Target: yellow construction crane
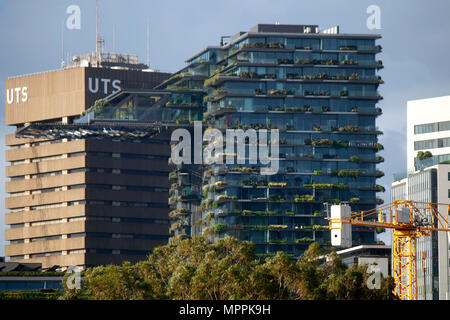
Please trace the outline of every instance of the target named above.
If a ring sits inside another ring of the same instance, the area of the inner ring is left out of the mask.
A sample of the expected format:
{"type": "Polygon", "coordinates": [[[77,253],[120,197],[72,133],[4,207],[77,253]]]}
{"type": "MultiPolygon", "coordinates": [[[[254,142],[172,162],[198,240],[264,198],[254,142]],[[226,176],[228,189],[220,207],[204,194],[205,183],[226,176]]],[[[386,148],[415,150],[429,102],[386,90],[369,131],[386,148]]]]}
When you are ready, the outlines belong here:
{"type": "Polygon", "coordinates": [[[331,216],[329,219],[329,225],[331,232],[332,245],[336,246],[351,247],[351,225],[360,226],[386,228],[393,229],[392,249],[393,257],[393,275],[395,283],[395,294],[402,300],[417,300],[417,263],[416,242],[418,237],[426,237],[431,235],[431,231],[438,231],[449,232],[448,216],[450,211],[450,204],[420,202],[407,200],[405,201],[398,201],[380,206],[368,211],[352,214],[349,205],[340,205],[331,207],[331,216]],[[445,215],[440,213],[445,211],[445,215]]]}

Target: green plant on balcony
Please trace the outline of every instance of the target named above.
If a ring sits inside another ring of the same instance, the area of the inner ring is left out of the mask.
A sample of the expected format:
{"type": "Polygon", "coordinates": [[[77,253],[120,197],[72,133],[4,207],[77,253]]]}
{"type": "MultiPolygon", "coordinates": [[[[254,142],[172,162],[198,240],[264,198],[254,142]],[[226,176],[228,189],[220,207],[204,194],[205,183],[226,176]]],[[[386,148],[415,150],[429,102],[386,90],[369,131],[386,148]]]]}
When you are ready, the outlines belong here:
{"type": "Polygon", "coordinates": [[[375,185],[375,187],[377,190],[377,192],[385,192],[385,187],[384,187],[381,185],[377,185],[379,184],[375,185]]]}
{"type": "Polygon", "coordinates": [[[314,195],[296,195],[294,200],[296,201],[294,202],[311,202],[315,201],[315,199],[314,195]]]}
{"type": "Polygon", "coordinates": [[[341,127],[339,128],[339,132],[358,132],[360,131],[360,127],[358,126],[354,126],[348,125],[344,127],[341,127]]]}
{"type": "Polygon", "coordinates": [[[340,92],[340,96],[343,97],[345,97],[349,95],[349,94],[348,90],[343,90],[340,92]]]}
{"type": "Polygon", "coordinates": [[[325,215],[321,212],[314,212],[313,215],[315,217],[321,217],[325,215]]]}
{"type": "Polygon", "coordinates": [[[271,90],[267,91],[267,94],[270,95],[278,96],[279,95],[286,95],[289,93],[284,89],[270,89],[271,90]]]}
{"type": "Polygon", "coordinates": [[[337,175],[340,177],[359,177],[360,173],[360,170],[358,169],[342,169],[344,170],[340,170],[337,175]]]}
{"type": "Polygon", "coordinates": [[[336,204],[336,205],[340,204],[341,200],[337,198],[326,198],[328,199],[324,199],[323,201],[328,203],[331,204],[336,204]]]}
{"type": "Polygon", "coordinates": [[[347,148],[349,146],[349,142],[348,141],[344,141],[338,140],[339,141],[335,141],[333,145],[336,148],[347,148]]]}
{"type": "Polygon", "coordinates": [[[269,226],[265,225],[243,225],[242,227],[245,229],[249,229],[257,231],[264,231],[269,229],[269,226]]]}
{"type": "Polygon", "coordinates": [[[214,232],[215,234],[219,234],[225,232],[227,229],[227,225],[223,224],[216,224],[214,227],[214,232]]]}
{"type": "Polygon", "coordinates": [[[236,198],[236,196],[223,195],[219,195],[217,198],[217,201],[235,200],[236,198]]]}
{"type": "Polygon", "coordinates": [[[273,211],[259,211],[247,210],[243,210],[242,213],[242,215],[246,216],[250,215],[263,216],[269,216],[276,215],[277,213],[273,211]]]}
{"type": "Polygon", "coordinates": [[[173,209],[170,213],[169,211],[169,217],[175,217],[175,216],[184,214],[188,212],[188,210],[184,208],[179,208],[174,210],[173,209]]]}
{"type": "Polygon", "coordinates": [[[329,112],[330,111],[330,107],[326,106],[322,106],[322,112],[329,112]]]}
{"type": "Polygon", "coordinates": [[[264,74],[262,77],[262,78],[267,79],[276,79],[277,77],[277,75],[275,74],[264,74]]]}
{"type": "Polygon", "coordinates": [[[355,155],[353,156],[352,156],[348,159],[352,162],[360,162],[360,157],[355,155]]]}
{"type": "Polygon", "coordinates": [[[357,46],[341,46],[340,45],[339,50],[357,50],[357,46]]]}
{"type": "Polygon", "coordinates": [[[343,60],[342,62],[341,60],[341,65],[358,65],[358,61],[354,60],[343,60]]]}
{"type": "Polygon", "coordinates": [[[215,182],[213,186],[214,186],[215,189],[219,189],[224,187],[227,186],[227,182],[225,181],[219,181],[215,182]]]}
{"type": "Polygon", "coordinates": [[[385,232],[385,228],[380,227],[376,227],[375,229],[377,234],[379,234],[385,232]]]}
{"type": "Polygon", "coordinates": [[[271,43],[266,44],[266,48],[277,48],[282,49],[284,48],[284,44],[280,43],[275,43],[269,42],[271,43]]]}
{"type": "Polygon", "coordinates": [[[317,225],[313,225],[312,228],[315,231],[325,231],[329,230],[329,227],[327,226],[317,225]]]}
{"type": "Polygon", "coordinates": [[[286,200],[285,196],[281,195],[277,195],[273,194],[271,195],[269,195],[268,200],[274,202],[280,202],[286,200]]]}
{"type": "Polygon", "coordinates": [[[271,239],[270,238],[269,243],[274,244],[285,244],[286,242],[286,240],[276,239],[271,239]]]}
{"type": "Polygon", "coordinates": [[[212,219],[215,217],[214,212],[208,212],[207,214],[206,212],[205,222],[207,226],[209,226],[211,222],[211,218],[212,219]]]}
{"type": "Polygon", "coordinates": [[[291,173],[294,172],[294,168],[292,167],[287,167],[286,170],[287,173],[291,173]]]}
{"type": "Polygon", "coordinates": [[[288,215],[295,215],[295,212],[293,211],[286,211],[285,214],[288,215]]]}
{"type": "Polygon", "coordinates": [[[376,143],[375,146],[378,151],[380,151],[384,150],[384,146],[382,144],[378,143],[376,143]]]}
{"type": "Polygon", "coordinates": [[[286,229],[289,227],[286,225],[269,225],[268,228],[270,230],[281,230],[286,229]]]}
{"type": "Polygon", "coordinates": [[[213,173],[214,175],[214,170],[212,169],[210,169],[204,172],[204,177],[208,177],[212,175],[213,173]]]}
{"type": "Polygon", "coordinates": [[[283,58],[285,59],[277,59],[277,63],[280,64],[293,64],[293,60],[291,59],[283,58]]]}
{"type": "Polygon", "coordinates": [[[95,101],[93,106],[82,112],[81,116],[83,116],[93,111],[95,112],[93,113],[99,114],[102,112],[107,103],[105,100],[101,99],[95,101]]]}
{"type": "Polygon", "coordinates": [[[265,95],[266,94],[263,90],[259,89],[255,89],[254,91],[255,95],[265,95]]]}
{"type": "Polygon", "coordinates": [[[230,210],[226,213],[230,216],[236,216],[241,215],[242,212],[239,210],[230,210]]]}
{"type": "Polygon", "coordinates": [[[314,170],[313,173],[315,175],[322,175],[323,173],[323,171],[321,170],[314,170]]]}
{"type": "Polygon", "coordinates": [[[311,243],[315,241],[311,238],[305,237],[304,238],[296,239],[296,243],[311,243]]]}
{"type": "Polygon", "coordinates": [[[257,79],[261,77],[255,72],[240,72],[239,75],[239,77],[244,78],[257,79]]]}
{"type": "Polygon", "coordinates": [[[322,129],[323,131],[322,126],[318,125],[313,125],[313,130],[316,131],[322,131],[322,129]]]}
{"type": "Polygon", "coordinates": [[[349,202],[352,204],[355,204],[359,202],[360,200],[360,198],[356,197],[352,197],[354,198],[350,198],[349,202]]]}
{"type": "Polygon", "coordinates": [[[426,152],[420,151],[417,154],[417,159],[421,161],[428,159],[434,156],[432,154],[430,151],[424,151],[426,152]]]}
{"type": "Polygon", "coordinates": [[[278,187],[283,188],[287,186],[287,183],[285,182],[269,182],[268,185],[269,189],[271,187],[278,187]]]}
{"type": "MultiPolygon", "coordinates": [[[[312,146],[322,146],[327,145],[325,146],[330,146],[334,144],[334,141],[330,139],[321,139],[319,140],[312,140],[311,143],[312,146]]],[[[306,142],[306,139],[305,140],[306,142]]]]}

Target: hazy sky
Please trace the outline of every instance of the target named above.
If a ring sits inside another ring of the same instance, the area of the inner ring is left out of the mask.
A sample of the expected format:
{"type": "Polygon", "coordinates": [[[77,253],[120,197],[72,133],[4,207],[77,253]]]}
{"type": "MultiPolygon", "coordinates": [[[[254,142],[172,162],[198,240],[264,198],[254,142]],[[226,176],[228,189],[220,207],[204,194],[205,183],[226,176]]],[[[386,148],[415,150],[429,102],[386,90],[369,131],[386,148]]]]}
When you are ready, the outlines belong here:
{"type": "MultiPolygon", "coordinates": [[[[313,1],[291,0],[192,0],[188,1],[174,0],[99,0],[100,16],[100,32],[105,38],[107,51],[113,51],[113,28],[116,27],[116,50],[122,53],[139,54],[141,62],[146,62],[146,20],[150,21],[150,45],[151,67],[160,71],[175,72],[183,66],[186,58],[208,45],[219,45],[220,36],[247,30],[258,23],[305,24],[318,24],[322,29],[338,25],[342,33],[380,33],[383,38],[377,42],[383,46],[383,53],[379,55],[385,67],[380,74],[385,82],[379,89],[384,98],[380,104],[384,113],[378,120],[378,126],[384,133],[381,140],[385,147],[383,155],[386,162],[378,167],[387,175],[378,181],[388,189],[382,198],[389,203],[389,189],[393,173],[406,171],[406,101],[438,96],[450,95],[450,18],[450,0],[368,0],[317,0],[313,1]],[[368,30],[366,24],[367,17],[366,8],[371,5],[378,5],[381,10],[381,30],[368,30]]],[[[4,107],[4,84],[7,77],[58,69],[61,64],[61,24],[70,16],[65,12],[69,5],[78,5],[81,9],[81,30],[65,30],[65,50],[71,56],[95,51],[95,0],[0,0],[0,82],[2,86],[0,97],[4,107]]],[[[4,255],[4,194],[5,170],[1,169],[0,184],[1,213],[0,220],[0,256],[4,255]]],[[[4,126],[4,110],[0,113],[2,142],[0,149],[0,165],[4,168],[4,134],[13,130],[4,126]]]]}

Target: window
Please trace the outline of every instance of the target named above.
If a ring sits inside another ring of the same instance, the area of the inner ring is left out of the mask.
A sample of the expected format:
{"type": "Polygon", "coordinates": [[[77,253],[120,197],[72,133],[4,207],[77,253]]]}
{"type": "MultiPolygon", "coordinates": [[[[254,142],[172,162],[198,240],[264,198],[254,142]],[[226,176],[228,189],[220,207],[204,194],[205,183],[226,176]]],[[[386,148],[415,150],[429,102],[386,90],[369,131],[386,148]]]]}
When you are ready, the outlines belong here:
{"type": "Polygon", "coordinates": [[[428,124],[418,125],[414,126],[414,134],[421,134],[435,132],[436,130],[436,125],[435,123],[432,123],[428,124]]]}

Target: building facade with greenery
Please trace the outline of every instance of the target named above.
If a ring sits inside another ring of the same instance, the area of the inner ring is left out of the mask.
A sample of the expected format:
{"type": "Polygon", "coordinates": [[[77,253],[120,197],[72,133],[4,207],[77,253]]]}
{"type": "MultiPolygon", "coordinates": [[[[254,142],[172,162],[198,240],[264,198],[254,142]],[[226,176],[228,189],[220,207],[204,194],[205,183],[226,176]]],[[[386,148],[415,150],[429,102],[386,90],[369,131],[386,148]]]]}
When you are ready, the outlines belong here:
{"type": "MultiPolygon", "coordinates": [[[[287,25],[257,25],[249,31],[236,34],[225,44],[205,48],[187,60],[187,65],[158,88],[178,91],[175,97],[183,97],[183,103],[173,102],[184,114],[180,121],[191,122],[202,119],[203,129],[216,128],[225,133],[226,129],[279,129],[279,171],[273,175],[260,175],[261,164],[254,165],[247,158],[243,164],[182,165],[175,168],[170,177],[171,181],[170,202],[172,206],[172,237],[202,233],[216,239],[229,235],[254,242],[257,254],[266,255],[282,250],[294,256],[301,255],[312,241],[328,245],[330,238],[324,203],[350,202],[353,211],[369,210],[382,202],[376,194],[385,190],[375,182],[384,175],[376,166],[384,160],[377,153],[384,148],[377,140],[381,133],[376,126],[376,119],[382,112],[377,103],[382,99],[377,87],[383,82],[377,72],[384,66],[377,58],[382,46],[375,44],[380,35],[340,34],[338,30],[320,31],[317,26],[287,25]]],[[[353,237],[354,245],[376,243],[374,230],[354,227],[353,237]]]]}

